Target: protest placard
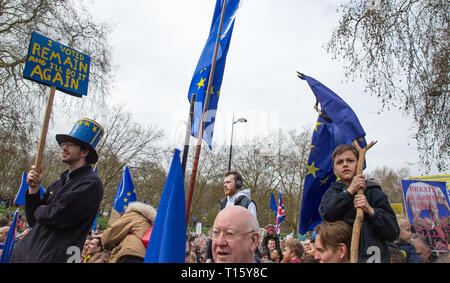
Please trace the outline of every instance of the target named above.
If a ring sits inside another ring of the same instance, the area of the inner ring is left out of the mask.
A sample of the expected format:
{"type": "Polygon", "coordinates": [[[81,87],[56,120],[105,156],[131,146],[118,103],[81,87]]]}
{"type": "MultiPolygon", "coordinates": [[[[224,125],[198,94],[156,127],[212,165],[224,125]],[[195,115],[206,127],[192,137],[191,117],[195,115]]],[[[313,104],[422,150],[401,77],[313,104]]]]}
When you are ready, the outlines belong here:
{"type": "Polygon", "coordinates": [[[37,33],[33,31],[29,47],[23,75],[26,79],[55,88],[63,92],[79,97],[87,95],[89,75],[90,65],[90,57],[75,50],[37,33]]]}
{"type": "Polygon", "coordinates": [[[421,234],[428,240],[433,251],[448,251],[448,237],[450,210],[449,200],[447,194],[445,182],[406,180],[402,180],[402,184],[406,211],[410,222],[414,226],[417,233],[421,234]]]}

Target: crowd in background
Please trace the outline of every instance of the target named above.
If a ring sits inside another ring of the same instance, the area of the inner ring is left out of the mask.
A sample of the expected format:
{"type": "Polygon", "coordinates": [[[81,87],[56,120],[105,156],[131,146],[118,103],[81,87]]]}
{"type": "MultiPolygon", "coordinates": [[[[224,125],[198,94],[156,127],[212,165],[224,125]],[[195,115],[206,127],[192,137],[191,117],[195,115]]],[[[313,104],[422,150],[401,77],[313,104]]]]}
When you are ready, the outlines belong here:
{"type": "MultiPolygon", "coordinates": [[[[279,237],[275,231],[275,226],[270,224],[264,228],[260,228],[260,241],[259,246],[255,253],[255,257],[261,262],[266,263],[319,263],[316,253],[316,233],[311,231],[304,240],[296,239],[289,235],[285,237],[279,237]],[[294,252],[289,255],[290,251],[294,252]]],[[[446,252],[437,254],[431,251],[428,241],[420,235],[412,232],[408,221],[403,216],[398,216],[398,220],[401,232],[398,240],[388,244],[392,263],[448,263],[450,259],[450,253],[446,252]]],[[[206,233],[199,234],[191,233],[187,233],[186,238],[186,252],[185,263],[214,263],[212,251],[212,235],[211,230],[206,233]]],[[[103,233],[107,230],[98,225],[95,230],[91,231],[87,237],[81,254],[79,262],[84,263],[109,263],[111,260],[111,250],[106,250],[102,242],[103,233]]],[[[9,213],[6,217],[0,216],[0,243],[4,243],[11,224],[13,214],[9,213]]],[[[21,219],[17,227],[16,242],[20,241],[29,231],[31,228],[27,227],[26,220],[21,219]]]]}

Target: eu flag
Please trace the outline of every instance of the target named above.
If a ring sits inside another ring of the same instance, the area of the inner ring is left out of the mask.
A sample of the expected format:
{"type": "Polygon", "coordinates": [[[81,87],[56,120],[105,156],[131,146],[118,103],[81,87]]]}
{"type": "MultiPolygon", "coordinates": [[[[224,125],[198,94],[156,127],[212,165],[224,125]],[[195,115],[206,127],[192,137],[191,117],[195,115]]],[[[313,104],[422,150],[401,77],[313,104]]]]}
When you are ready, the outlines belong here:
{"type": "Polygon", "coordinates": [[[270,208],[271,209],[274,211],[275,215],[276,218],[277,215],[277,205],[276,201],[272,192],[271,193],[270,208]]]}
{"type": "Polygon", "coordinates": [[[217,0],[210,29],[210,33],[197,65],[189,88],[188,99],[190,103],[192,94],[196,93],[196,99],[191,131],[191,135],[198,138],[199,129],[201,125],[201,118],[202,118],[208,84],[214,54],[215,44],[219,40],[218,50],[214,74],[210,94],[210,98],[205,119],[205,125],[203,134],[203,138],[211,148],[212,139],[216,113],[219,99],[224,70],[225,68],[226,58],[230,43],[234,24],[235,15],[240,3],[240,0],[228,0],[226,4],[222,27],[219,34],[219,26],[224,0],[217,0]]]}
{"type": "Polygon", "coordinates": [[[13,221],[12,222],[6,239],[4,244],[3,245],[3,250],[0,259],[0,263],[9,263],[10,257],[11,257],[15,242],[15,237],[17,226],[19,209],[17,209],[14,215],[13,221]]]}
{"type": "MultiPolygon", "coordinates": [[[[14,202],[17,205],[25,206],[25,193],[29,188],[29,186],[26,181],[27,177],[27,174],[23,172],[22,177],[22,181],[18,191],[15,197],[14,202]]],[[[45,189],[41,186],[40,187],[40,196],[41,196],[45,193],[45,189]]]]}
{"type": "Polygon", "coordinates": [[[365,147],[367,145],[364,137],[365,133],[356,115],[350,107],[336,94],[328,88],[314,79],[304,75],[300,75],[300,78],[307,81],[321,106],[321,111],[326,117],[319,115],[313,132],[310,153],[307,166],[307,174],[305,178],[299,223],[299,233],[303,234],[314,229],[322,220],[318,212],[318,208],[323,195],[332,183],[336,181],[336,177],[333,172],[331,159],[332,153],[337,146],[341,144],[351,144],[353,140],[358,140],[361,147],[365,147]]]}
{"type": "Polygon", "coordinates": [[[114,205],[113,206],[116,211],[120,213],[125,212],[126,208],[127,208],[129,203],[136,201],[136,195],[132,179],[128,167],[126,166],[124,171],[123,176],[117,190],[114,201],[114,205]]]}
{"type": "Polygon", "coordinates": [[[163,190],[158,208],[156,217],[144,260],[144,263],[185,263],[186,230],[186,217],[185,202],[184,179],[179,155],[180,151],[175,149],[168,175],[163,190]]]}

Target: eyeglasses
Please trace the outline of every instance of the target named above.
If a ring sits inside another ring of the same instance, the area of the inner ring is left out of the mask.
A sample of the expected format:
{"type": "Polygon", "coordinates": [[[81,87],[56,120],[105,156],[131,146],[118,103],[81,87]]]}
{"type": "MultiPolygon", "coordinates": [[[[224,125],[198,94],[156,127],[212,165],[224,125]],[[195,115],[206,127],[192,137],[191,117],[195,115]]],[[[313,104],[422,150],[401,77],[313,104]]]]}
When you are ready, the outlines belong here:
{"type": "Polygon", "coordinates": [[[231,230],[223,231],[215,230],[215,228],[212,232],[212,238],[213,240],[217,240],[220,236],[221,234],[225,241],[231,241],[243,235],[249,234],[251,233],[255,233],[255,231],[249,231],[244,233],[240,233],[234,232],[231,230]]]}
{"type": "Polygon", "coordinates": [[[64,142],[62,143],[61,143],[60,147],[62,148],[66,146],[69,147],[75,146],[75,144],[70,142],[64,142]]]}

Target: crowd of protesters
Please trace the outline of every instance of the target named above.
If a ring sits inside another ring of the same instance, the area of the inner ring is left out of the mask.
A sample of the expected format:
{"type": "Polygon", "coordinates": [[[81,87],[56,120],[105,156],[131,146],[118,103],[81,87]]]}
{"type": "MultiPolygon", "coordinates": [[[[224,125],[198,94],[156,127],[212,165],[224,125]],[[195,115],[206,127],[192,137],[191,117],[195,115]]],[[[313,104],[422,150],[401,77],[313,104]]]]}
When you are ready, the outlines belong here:
{"type": "MultiPolygon", "coordinates": [[[[274,225],[270,224],[258,231],[260,236],[257,248],[254,253],[255,261],[263,263],[294,263],[349,262],[349,244],[351,233],[348,227],[345,233],[345,223],[341,223],[341,227],[333,227],[327,222],[323,222],[315,231],[311,231],[300,240],[289,235],[281,237],[276,233],[274,225]],[[325,235],[321,230],[326,230],[335,234],[343,235],[343,239],[330,239],[331,235],[325,235]],[[345,245],[346,253],[341,252],[345,245]],[[343,258],[335,257],[344,254],[343,258]],[[334,247],[332,243],[337,241],[334,247]]],[[[446,252],[436,253],[431,251],[428,241],[420,234],[410,232],[413,228],[403,216],[397,216],[401,231],[398,240],[388,243],[391,263],[450,263],[450,253],[446,252]]],[[[186,263],[215,263],[212,249],[213,235],[213,228],[207,232],[202,234],[188,233],[186,239],[186,263]]],[[[72,262],[89,263],[103,263],[118,262],[111,259],[112,250],[107,250],[102,243],[103,233],[107,230],[99,225],[88,234],[79,259],[72,262]]],[[[12,213],[5,216],[0,216],[0,245],[5,242],[12,219],[12,213]]],[[[25,219],[21,219],[17,227],[16,242],[20,241],[30,230],[25,219]]]]}
{"type": "MultiPolygon", "coordinates": [[[[243,189],[243,178],[238,172],[227,172],[224,181],[224,197],[219,202],[219,210],[211,230],[205,234],[186,234],[185,263],[346,263],[350,261],[350,246],[355,209],[362,209],[365,215],[362,228],[358,262],[409,263],[449,262],[449,253],[433,254],[427,241],[413,230],[407,219],[395,215],[379,185],[365,180],[363,176],[356,174],[356,164],[358,153],[353,146],[342,145],[337,147],[332,156],[334,174],[342,180],[332,184],[323,197],[319,209],[320,214],[323,220],[304,241],[291,236],[280,237],[273,224],[262,228],[258,224],[256,203],[251,199],[249,189],[243,189]],[[355,194],[360,188],[365,190],[364,196],[355,194]]],[[[48,187],[44,196],[39,197],[39,185],[44,175],[33,166],[26,177],[30,189],[26,192],[25,219],[20,219],[15,239],[11,262],[142,263],[145,257],[148,243],[157,212],[151,205],[138,202],[130,203],[125,212],[105,229],[98,226],[94,231],[88,232],[96,216],[103,192],[102,182],[90,165],[96,162],[98,157],[94,146],[83,141],[85,131],[92,135],[91,127],[101,127],[92,120],[86,119],[78,121],[70,135],[57,135],[56,139],[61,146],[63,162],[67,164],[68,170],[62,173],[59,180],[48,187]]],[[[11,213],[5,218],[0,219],[0,243],[4,243],[11,225],[11,213]]]]}

